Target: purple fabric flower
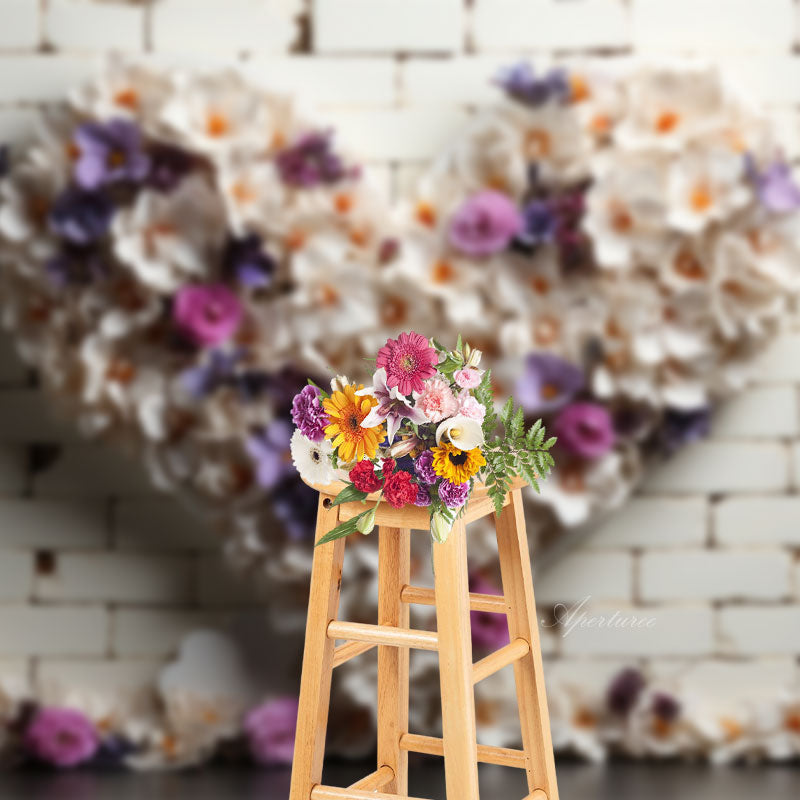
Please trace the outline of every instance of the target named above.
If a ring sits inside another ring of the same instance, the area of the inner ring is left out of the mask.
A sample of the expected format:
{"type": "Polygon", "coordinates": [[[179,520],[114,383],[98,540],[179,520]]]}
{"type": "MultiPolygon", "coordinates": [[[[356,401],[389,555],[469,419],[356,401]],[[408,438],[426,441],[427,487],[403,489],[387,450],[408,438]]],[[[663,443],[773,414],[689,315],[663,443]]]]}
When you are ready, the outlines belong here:
{"type": "Polygon", "coordinates": [[[430,506],[432,502],[428,488],[424,485],[418,483],[417,488],[417,496],[413,504],[420,507],[426,507],[430,506]]]}
{"type": "Polygon", "coordinates": [[[626,717],[636,705],[645,686],[645,681],[641,672],[634,668],[628,668],[621,671],[612,681],[608,689],[606,699],[608,708],[615,714],[626,717]]]}
{"type": "Polygon", "coordinates": [[[459,508],[464,505],[468,498],[470,489],[470,482],[458,483],[453,483],[447,480],[443,479],[439,485],[438,492],[440,498],[449,509],[459,508]]]}
{"type": "Polygon", "coordinates": [[[247,736],[251,754],[258,763],[265,765],[289,765],[293,758],[298,710],[298,702],[296,698],[284,697],[265,702],[250,711],[246,716],[244,723],[244,729],[247,736]]]}
{"type": "Polygon", "coordinates": [[[149,157],[142,151],[142,137],[138,126],[129,120],[119,118],[103,123],[86,123],[80,126],[75,133],[74,140],[80,154],[74,166],[74,177],[77,184],[83,189],[92,190],[108,185],[125,181],[136,182],[143,181],[148,174],[150,167],[149,157]]]}
{"type": "MultiPolygon", "coordinates": [[[[506,615],[480,611],[470,611],[473,646],[494,651],[509,643],[508,621],[506,615]]],[[[477,574],[470,581],[470,591],[483,594],[496,595],[502,594],[497,588],[477,574]]]]}
{"type": "Polygon", "coordinates": [[[178,328],[196,344],[203,346],[216,345],[231,337],[237,329],[243,315],[243,307],[237,296],[224,284],[214,285],[184,285],[175,296],[173,306],[173,318],[178,328]]]}
{"type": "Polygon", "coordinates": [[[526,105],[533,107],[538,107],[552,100],[563,104],[569,99],[571,92],[569,81],[566,72],[562,69],[552,69],[541,77],[537,77],[531,64],[527,62],[521,62],[508,68],[501,70],[495,79],[495,83],[505,90],[510,97],[526,105]]]}
{"type": "Polygon", "coordinates": [[[569,405],[560,412],[554,423],[554,434],[558,437],[559,445],[575,455],[588,459],[596,459],[608,452],[614,446],[615,436],[611,416],[604,406],[588,402],[580,402],[569,405]]]}
{"type": "Polygon", "coordinates": [[[533,200],[522,209],[522,228],[515,238],[515,245],[520,245],[524,248],[532,250],[541,245],[554,241],[557,225],[557,220],[549,203],[543,200],[533,200]]]}
{"type": "Polygon", "coordinates": [[[70,286],[86,286],[108,276],[109,272],[108,264],[97,250],[91,247],[81,247],[65,244],[59,251],[45,262],[45,270],[55,288],[66,288],[70,286]]]}
{"type": "Polygon", "coordinates": [[[97,733],[90,720],[79,711],[65,708],[43,708],[36,713],[27,727],[24,738],[26,747],[37,759],[59,767],[73,767],[90,760],[98,750],[99,740],[97,733]]]}
{"type": "Polygon", "coordinates": [[[211,350],[202,364],[184,370],[179,377],[180,382],[184,389],[196,400],[204,399],[222,386],[233,382],[235,374],[235,369],[244,354],[239,350],[228,352],[220,350],[211,350]]]}
{"type": "Polygon", "coordinates": [[[584,373],[580,368],[550,353],[543,352],[529,354],[526,359],[524,371],[517,381],[514,394],[517,400],[526,412],[533,414],[556,410],[570,401],[584,386],[584,373]]]}
{"type": "Polygon", "coordinates": [[[418,478],[424,483],[428,485],[433,485],[438,479],[438,477],[433,469],[433,452],[430,450],[425,450],[414,460],[414,470],[418,478]]]}
{"type": "Polygon", "coordinates": [[[318,494],[300,479],[295,470],[291,469],[289,473],[274,489],[271,495],[272,510],[275,516],[283,525],[289,539],[293,541],[306,541],[311,540],[315,529],[318,494]]]}
{"type": "Polygon", "coordinates": [[[230,238],[227,243],[223,255],[223,268],[226,275],[235,280],[240,285],[246,288],[266,288],[272,284],[276,266],[271,256],[264,251],[261,237],[251,233],[242,238],[230,238]]]}
{"type": "Polygon", "coordinates": [[[778,159],[770,165],[763,172],[755,174],[755,180],[758,197],[762,205],[767,211],[778,214],[788,213],[800,208],[800,188],[794,179],[790,165],[778,159]]]}
{"type": "Polygon", "coordinates": [[[293,144],[279,153],[276,158],[276,163],[282,179],[286,184],[297,187],[306,188],[322,184],[335,183],[349,174],[338,155],[332,151],[332,131],[314,132],[303,135],[293,144]]]}
{"type": "Polygon", "coordinates": [[[89,245],[101,239],[107,234],[114,211],[113,205],[108,197],[102,192],[88,192],[69,187],[56,197],[49,215],[49,224],[53,233],[71,244],[78,245],[89,245]]]}
{"type": "Polygon", "coordinates": [[[289,424],[283,420],[274,420],[256,434],[249,437],[246,443],[247,452],[256,464],[257,479],[260,486],[266,489],[272,489],[288,474],[292,471],[292,464],[287,455],[292,432],[289,424]]]}
{"type": "Polygon", "coordinates": [[[324,438],[324,428],[329,424],[330,420],[322,405],[320,388],[312,385],[307,385],[294,397],[291,414],[293,422],[303,435],[313,442],[321,442],[324,438]]]}
{"type": "Polygon", "coordinates": [[[173,145],[164,143],[157,143],[149,149],[149,170],[146,180],[147,185],[158,191],[167,193],[172,191],[180,184],[184,177],[194,169],[197,163],[195,157],[187,151],[173,145]]]}
{"type": "Polygon", "coordinates": [[[668,409],[664,414],[661,432],[661,436],[664,449],[667,453],[672,454],[683,446],[706,437],[710,433],[711,423],[711,410],[707,406],[700,409],[686,412],[668,409]]]}
{"type": "Polygon", "coordinates": [[[523,222],[517,207],[507,195],[493,190],[484,190],[467,199],[457,211],[450,222],[449,240],[453,247],[463,254],[471,256],[487,256],[506,249],[514,237],[522,228],[523,222]]]}
{"type": "Polygon", "coordinates": [[[679,701],[675,698],[667,693],[659,692],[654,695],[651,709],[653,714],[662,721],[668,724],[674,723],[679,717],[682,711],[682,707],[679,701]]]}

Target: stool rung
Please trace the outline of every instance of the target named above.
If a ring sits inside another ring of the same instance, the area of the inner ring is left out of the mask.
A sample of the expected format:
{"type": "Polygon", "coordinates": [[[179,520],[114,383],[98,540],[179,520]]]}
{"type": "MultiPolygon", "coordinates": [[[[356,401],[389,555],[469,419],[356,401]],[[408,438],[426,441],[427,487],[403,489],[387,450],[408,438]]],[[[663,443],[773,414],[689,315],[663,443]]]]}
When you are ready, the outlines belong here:
{"type": "Polygon", "coordinates": [[[414,798],[404,795],[398,795],[339,788],[317,785],[311,790],[311,800],[423,800],[419,798],[414,798]]]}
{"type": "Polygon", "coordinates": [[[351,641],[335,648],[334,653],[333,667],[336,668],[358,656],[373,649],[376,645],[371,643],[351,641]]]}
{"type": "Polygon", "coordinates": [[[376,625],[338,621],[333,621],[328,625],[327,634],[328,638],[338,640],[344,640],[399,647],[404,647],[434,651],[438,651],[438,634],[433,632],[376,625]]]}
{"type": "MultiPolygon", "coordinates": [[[[526,769],[526,757],[524,752],[520,750],[496,747],[478,744],[478,762],[522,769],[526,769]]],[[[413,734],[404,734],[400,740],[400,748],[406,751],[429,755],[444,756],[444,746],[443,739],[413,734]]]]}
{"type": "MultiPolygon", "coordinates": [[[[478,611],[502,614],[508,613],[504,596],[475,593],[470,593],[470,607],[472,611],[478,611]]],[[[401,600],[406,603],[429,606],[435,606],[435,590],[412,586],[404,586],[401,592],[401,600]]]]}
{"type": "Polygon", "coordinates": [[[348,787],[351,790],[369,791],[373,792],[381,790],[395,778],[395,772],[389,765],[382,765],[379,769],[348,787]]]}
{"type": "Polygon", "coordinates": [[[513,663],[526,656],[530,651],[530,644],[522,638],[518,638],[507,645],[474,664],[473,669],[473,683],[476,684],[492,675],[508,665],[513,663]]]}

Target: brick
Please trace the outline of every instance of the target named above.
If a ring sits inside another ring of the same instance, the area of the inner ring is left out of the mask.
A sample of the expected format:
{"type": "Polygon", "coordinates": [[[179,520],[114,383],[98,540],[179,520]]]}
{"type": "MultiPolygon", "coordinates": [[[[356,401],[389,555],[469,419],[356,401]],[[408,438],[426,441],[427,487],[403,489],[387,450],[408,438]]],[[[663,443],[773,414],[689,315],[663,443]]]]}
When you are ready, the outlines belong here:
{"type": "Polygon", "coordinates": [[[77,427],[73,421],[57,418],[50,398],[44,391],[28,388],[0,390],[0,442],[49,442],[80,441],[77,427]]]}
{"type": "Polygon", "coordinates": [[[656,492],[753,492],[785,489],[788,484],[788,452],[783,446],[774,444],[748,443],[735,443],[716,441],[704,441],[686,447],[651,472],[644,484],[645,490],[656,492]]]}
{"type": "Polygon", "coordinates": [[[106,651],[108,636],[108,614],[103,608],[84,606],[79,607],[63,606],[19,606],[0,606],[0,640],[4,657],[27,656],[84,656],[101,655],[106,651]]]}
{"type": "Polygon", "coordinates": [[[242,52],[271,53],[288,52],[299,33],[298,18],[302,11],[302,0],[225,0],[224,9],[217,0],[160,0],[152,5],[152,38],[155,49],[176,52],[237,54],[242,52]]]}
{"type": "Polygon", "coordinates": [[[27,54],[3,57],[3,68],[0,72],[0,102],[31,102],[62,101],[69,90],[93,75],[96,69],[96,61],[90,56],[43,54],[27,54]],[[24,75],[24,80],[19,79],[24,75]]]}
{"type": "Polygon", "coordinates": [[[710,49],[726,48],[738,52],[750,50],[789,51],[792,44],[794,19],[794,0],[760,0],[756,4],[749,0],[676,0],[633,0],[632,7],[633,40],[636,47],[648,52],[657,49],[706,52],[710,49]]]}
{"type": "Polygon", "coordinates": [[[0,26],[0,49],[7,50],[35,48],[39,43],[39,26],[40,4],[35,0],[3,0],[3,22],[0,26]]]}
{"type": "Polygon", "coordinates": [[[796,442],[791,445],[792,475],[792,482],[795,487],[800,486],[800,443],[796,442]]]}
{"type": "Polygon", "coordinates": [[[762,386],[749,388],[721,405],[714,415],[712,426],[712,438],[774,438],[795,436],[798,432],[798,400],[795,387],[790,386],[762,386]]]}
{"type": "Polygon", "coordinates": [[[714,647],[713,617],[711,609],[705,606],[667,607],[651,608],[593,606],[587,612],[587,616],[597,618],[604,615],[608,620],[617,612],[623,616],[634,616],[638,619],[655,619],[655,624],[649,628],[630,628],[588,627],[577,627],[562,639],[562,653],[567,656],[594,656],[598,655],[640,657],[649,656],[699,656],[711,654],[714,647]]]}
{"type": "Polygon", "coordinates": [[[731,546],[752,544],[764,546],[785,544],[791,546],[800,547],[800,497],[757,497],[736,497],[727,499],[718,504],[714,510],[714,537],[716,542],[731,546]]]}
{"type": "Polygon", "coordinates": [[[192,597],[192,561],[189,557],[166,556],[149,556],[133,554],[100,553],[94,554],[68,553],[59,555],[53,574],[39,577],[36,586],[36,596],[46,600],[77,600],[158,603],[185,602],[192,597]]]}
{"type": "Polygon", "coordinates": [[[7,495],[13,495],[21,493],[26,484],[26,464],[27,454],[25,448],[17,445],[0,444],[0,494],[7,495]]]}
{"type": "Polygon", "coordinates": [[[224,622],[224,614],[193,610],[156,609],[150,610],[122,609],[114,612],[112,635],[112,649],[115,656],[128,657],[155,656],[166,657],[176,654],[183,638],[190,632],[210,627],[219,628],[224,622]]]}
{"type": "Polygon", "coordinates": [[[125,496],[153,495],[155,491],[148,481],[140,462],[112,448],[91,444],[76,444],[64,448],[53,464],[34,477],[34,490],[37,495],[77,497],[97,497],[111,494],[125,496]]]}
{"type": "Polygon", "coordinates": [[[613,679],[621,670],[631,666],[630,661],[626,659],[613,658],[601,659],[564,659],[552,660],[546,663],[545,670],[546,682],[548,686],[575,686],[590,694],[603,695],[613,679]]]}
{"type": "Polygon", "coordinates": [[[33,579],[33,559],[29,553],[0,551],[0,602],[19,601],[27,599],[31,591],[33,579]]]}
{"type": "Polygon", "coordinates": [[[104,504],[98,501],[67,500],[63,501],[50,501],[39,498],[35,499],[0,499],[0,548],[41,549],[56,548],[60,550],[80,548],[95,548],[104,546],[107,537],[104,504]]]}
{"type": "MultiPolygon", "coordinates": [[[[13,108],[0,110],[0,141],[11,146],[12,153],[22,147],[24,143],[29,142],[34,132],[37,114],[33,110],[13,108]]],[[[0,382],[22,382],[26,374],[24,366],[14,350],[11,337],[4,336],[0,361],[0,382]]]]}
{"type": "Polygon", "coordinates": [[[499,99],[502,92],[493,84],[492,79],[502,67],[507,67],[510,61],[507,56],[488,56],[480,55],[449,59],[431,58],[416,58],[405,61],[401,66],[402,101],[411,104],[458,104],[465,105],[490,103],[499,99]]]}
{"type": "Polygon", "coordinates": [[[638,548],[655,549],[704,544],[707,538],[707,504],[703,498],[670,498],[634,497],[621,508],[602,520],[585,541],[583,546],[590,549],[627,548],[638,548]]]}
{"type": "Polygon", "coordinates": [[[241,575],[237,575],[217,554],[200,557],[197,582],[198,599],[201,605],[211,607],[263,606],[266,598],[266,586],[259,582],[259,575],[251,575],[243,580],[241,575]]]}
{"type": "Polygon", "coordinates": [[[733,655],[796,655],[797,643],[800,638],[800,605],[792,606],[776,606],[730,607],[719,610],[719,630],[721,642],[725,653],[733,655]]]}
{"type": "Polygon", "coordinates": [[[630,37],[627,9],[622,0],[583,0],[579,2],[565,2],[561,0],[475,0],[473,19],[473,38],[478,50],[506,50],[514,48],[528,50],[574,50],[586,48],[621,48],[629,45],[630,37]]]}
{"type": "Polygon", "coordinates": [[[221,539],[206,520],[192,513],[171,498],[146,498],[134,501],[122,500],[115,505],[113,517],[114,543],[117,548],[127,550],[176,551],[219,550],[221,539]]]}
{"type": "Polygon", "coordinates": [[[730,81],[762,103],[779,105],[796,104],[800,98],[800,57],[786,53],[770,54],[755,53],[743,56],[739,54],[724,54],[714,58],[730,81]]]}
{"type": "Polygon", "coordinates": [[[27,659],[15,659],[1,658],[0,663],[0,688],[5,694],[14,698],[24,699],[30,697],[30,667],[27,659]]]}
{"type": "Polygon", "coordinates": [[[602,600],[631,600],[633,591],[633,568],[632,557],[627,554],[593,552],[593,553],[574,552],[567,555],[550,567],[538,580],[536,586],[536,601],[541,604],[570,603],[578,602],[587,597],[602,600]]]}
{"type": "Polygon", "coordinates": [[[765,353],[758,359],[756,376],[759,381],[769,380],[773,381],[796,382],[800,381],[800,359],[797,358],[797,354],[800,350],[800,333],[785,332],[771,342],[765,353]]]}
{"type": "Polygon", "coordinates": [[[464,10],[462,0],[351,0],[313,0],[312,11],[314,50],[321,53],[395,52],[400,51],[423,52],[456,52],[463,48],[464,10]]]}
{"type": "Polygon", "coordinates": [[[313,103],[322,108],[340,105],[390,105],[396,101],[396,62],[390,58],[328,58],[319,56],[267,57],[256,56],[243,64],[243,71],[253,80],[275,90],[288,92],[301,96],[306,103],[313,103]]]}
{"type": "Polygon", "coordinates": [[[696,550],[643,554],[640,563],[640,596],[643,601],[659,601],[685,599],[743,599],[778,600],[790,594],[790,555],[780,551],[758,551],[696,550]]]}
{"type": "Polygon", "coordinates": [[[144,46],[144,10],[140,5],[113,3],[88,3],[83,0],[48,0],[45,22],[45,36],[50,44],[63,49],[80,49],[101,51],[110,47],[126,50],[141,50],[144,46]]]}

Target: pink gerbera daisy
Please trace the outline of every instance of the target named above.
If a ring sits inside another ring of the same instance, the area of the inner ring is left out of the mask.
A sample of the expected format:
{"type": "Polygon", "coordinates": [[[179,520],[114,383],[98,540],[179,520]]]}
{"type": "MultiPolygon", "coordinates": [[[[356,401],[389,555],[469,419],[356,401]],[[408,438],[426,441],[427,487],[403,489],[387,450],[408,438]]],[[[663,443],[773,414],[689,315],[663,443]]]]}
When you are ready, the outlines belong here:
{"type": "Polygon", "coordinates": [[[387,385],[391,388],[397,387],[401,394],[408,395],[413,391],[419,392],[423,390],[425,380],[435,374],[438,355],[426,338],[414,332],[400,334],[396,340],[389,339],[385,345],[377,352],[376,367],[385,367],[387,375],[387,385]]]}

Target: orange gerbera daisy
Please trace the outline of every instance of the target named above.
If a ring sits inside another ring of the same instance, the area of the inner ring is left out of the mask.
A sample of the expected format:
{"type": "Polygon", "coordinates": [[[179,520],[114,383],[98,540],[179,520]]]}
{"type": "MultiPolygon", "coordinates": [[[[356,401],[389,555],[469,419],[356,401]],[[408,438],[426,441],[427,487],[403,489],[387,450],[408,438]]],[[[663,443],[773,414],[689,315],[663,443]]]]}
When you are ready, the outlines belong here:
{"type": "Polygon", "coordinates": [[[356,386],[348,384],[340,391],[334,391],[331,396],[323,401],[323,406],[330,419],[330,423],[325,428],[325,437],[332,440],[332,446],[338,449],[339,461],[346,463],[362,459],[365,455],[371,459],[375,457],[378,446],[385,438],[384,424],[369,428],[365,428],[360,425],[378,401],[373,396],[357,396],[355,392],[363,389],[363,385],[356,386]]]}

